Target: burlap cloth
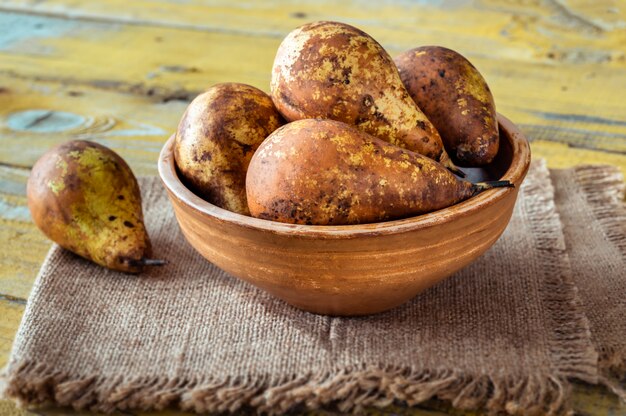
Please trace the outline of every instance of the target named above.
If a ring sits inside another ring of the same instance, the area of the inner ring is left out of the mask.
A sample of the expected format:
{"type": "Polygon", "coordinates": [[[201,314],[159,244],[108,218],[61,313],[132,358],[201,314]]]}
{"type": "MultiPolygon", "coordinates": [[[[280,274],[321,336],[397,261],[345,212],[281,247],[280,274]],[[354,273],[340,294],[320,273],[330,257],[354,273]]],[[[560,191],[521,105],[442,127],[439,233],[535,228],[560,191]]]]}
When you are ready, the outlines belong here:
{"type": "MultiPolygon", "coordinates": [[[[201,258],[182,238],[161,184],[155,178],[142,181],[146,219],[157,257],[171,260],[169,265],[135,277],[102,269],[53,246],[36,281],[6,370],[8,395],[29,405],[47,402],[101,411],[120,409],[159,409],[169,406],[198,411],[234,411],[245,407],[272,413],[325,406],[358,411],[367,406],[383,406],[398,401],[412,405],[436,397],[463,408],[483,408],[517,414],[566,412],[570,377],[597,382],[597,354],[590,337],[589,324],[574,284],[548,170],[543,163],[534,164],[521,190],[513,217],[501,239],[477,262],[404,305],[389,312],[362,318],[335,318],[302,312],[224,273],[201,258]]],[[[624,325],[622,321],[596,340],[599,346],[608,340],[616,344],[606,350],[623,356],[624,325]]],[[[598,308],[599,326],[610,309],[599,296],[587,309],[598,308]]],[[[610,237],[611,221],[598,219],[606,239],[623,248],[620,237],[610,237]]],[[[606,286],[618,291],[625,286],[617,281],[606,286]]],[[[591,224],[584,237],[599,231],[591,224]]],[[[610,318],[618,322],[621,312],[610,318]]],[[[592,283],[583,292],[594,291],[592,283]]]]}

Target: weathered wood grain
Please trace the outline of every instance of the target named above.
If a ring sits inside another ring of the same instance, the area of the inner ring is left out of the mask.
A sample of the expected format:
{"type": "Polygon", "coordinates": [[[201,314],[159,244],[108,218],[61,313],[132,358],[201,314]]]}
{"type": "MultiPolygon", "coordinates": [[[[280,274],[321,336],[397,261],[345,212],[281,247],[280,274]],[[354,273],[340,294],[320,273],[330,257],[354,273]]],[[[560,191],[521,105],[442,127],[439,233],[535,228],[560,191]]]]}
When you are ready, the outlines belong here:
{"type": "MultiPolygon", "coordinates": [[[[356,25],[368,31],[393,52],[423,44],[437,43],[457,49],[473,58],[527,61],[553,68],[562,63],[575,65],[587,63],[603,63],[606,67],[622,68],[626,66],[623,44],[626,35],[619,29],[624,23],[624,12],[617,8],[615,28],[591,30],[583,23],[555,1],[518,3],[497,1],[481,2],[472,7],[450,7],[463,2],[441,2],[441,7],[425,6],[423,2],[379,5],[365,3],[356,7],[348,5],[333,7],[326,1],[303,6],[301,2],[271,3],[258,2],[254,5],[243,6],[224,1],[206,5],[148,1],[126,2],[119,0],[108,2],[85,2],[64,6],[62,1],[4,1],[2,8],[32,13],[39,10],[48,16],[5,13],[4,23],[21,29],[16,33],[7,34],[2,42],[5,48],[18,44],[34,52],[41,51],[41,44],[29,44],[28,39],[35,38],[45,41],[64,36],[83,37],[86,43],[98,39],[105,28],[119,40],[127,40],[132,31],[125,35],[129,25],[136,26],[134,33],[162,32],[163,36],[146,40],[139,38],[125,47],[144,45],[156,57],[171,49],[172,34],[182,40],[175,45],[183,52],[196,52],[188,55],[188,60],[227,50],[225,62],[213,62],[214,68],[235,63],[241,49],[233,39],[244,38],[261,52],[268,43],[277,44],[286,33],[303,22],[318,19],[339,19],[356,25]],[[90,20],[74,20],[66,17],[94,17],[98,12],[98,18],[90,20]],[[181,20],[198,21],[197,25],[175,24],[181,20]],[[320,10],[316,13],[296,11],[303,8],[320,10]],[[303,12],[307,17],[289,19],[284,16],[301,16],[303,12]],[[211,43],[197,42],[204,38],[213,39],[211,43]],[[163,45],[153,45],[160,39],[163,45]],[[372,19],[373,10],[377,18],[372,19]]],[[[190,78],[193,70],[185,61],[165,68],[190,78]]],[[[115,57],[124,55],[124,50],[109,56],[110,48],[99,48],[88,55],[99,54],[117,64],[115,57]]],[[[263,69],[260,62],[251,59],[256,55],[248,55],[248,59],[239,64],[263,69]]],[[[107,43],[116,43],[114,39],[107,39],[107,43]]]]}
{"type": "Polygon", "coordinates": [[[0,400],[0,414],[7,416],[32,416],[35,414],[22,409],[18,408],[13,402],[6,400],[0,400]]]}
{"type": "Polygon", "coordinates": [[[0,72],[24,78],[38,80],[58,80],[67,83],[92,85],[102,89],[112,89],[160,97],[164,101],[192,92],[199,92],[215,82],[227,80],[237,80],[255,85],[268,85],[274,51],[278,45],[279,39],[197,31],[73,20],[24,14],[2,13],[0,17],[0,25],[21,29],[17,32],[0,33],[0,72]]]}
{"type": "Polygon", "coordinates": [[[144,26],[157,26],[282,38],[286,32],[307,21],[336,19],[362,27],[368,31],[377,32],[377,39],[386,44],[410,42],[449,44],[465,50],[481,51],[492,56],[500,56],[504,53],[515,59],[534,58],[556,59],[558,49],[570,59],[595,61],[606,59],[615,52],[618,58],[623,50],[615,40],[624,35],[619,31],[625,27],[626,11],[618,1],[606,0],[594,2],[579,0],[516,1],[506,2],[499,0],[467,1],[372,2],[362,1],[338,4],[330,0],[314,1],[272,1],[254,0],[243,3],[221,0],[206,2],[182,2],[171,0],[138,0],[131,2],[120,0],[110,0],[106,2],[69,2],[62,0],[4,0],[2,9],[107,22],[122,22],[144,26]]]}
{"type": "Polygon", "coordinates": [[[13,339],[17,331],[25,307],[24,302],[16,301],[7,299],[0,296],[0,368],[2,368],[8,361],[13,339]]]}
{"type": "Polygon", "coordinates": [[[0,240],[3,248],[0,252],[0,295],[0,299],[6,297],[19,299],[23,301],[27,298],[38,270],[50,245],[47,240],[32,223],[26,202],[25,187],[29,170],[0,166],[0,240]]]}
{"type": "MultiPolygon", "coordinates": [[[[562,143],[537,140],[530,143],[533,158],[546,158],[549,168],[566,168],[582,164],[608,164],[616,166],[620,168],[622,173],[626,174],[626,155],[609,152],[594,151],[583,148],[574,148],[562,143]]],[[[522,128],[523,132],[526,129],[522,128]]]]}
{"type": "Polygon", "coordinates": [[[48,149],[56,144],[69,140],[78,139],[92,140],[112,148],[128,161],[136,174],[155,174],[157,156],[162,145],[176,127],[186,105],[186,101],[174,100],[164,102],[160,99],[141,94],[132,94],[101,89],[85,85],[68,85],[61,82],[28,81],[0,75],[0,85],[6,85],[4,93],[0,93],[0,162],[14,166],[29,167],[48,149]]]}

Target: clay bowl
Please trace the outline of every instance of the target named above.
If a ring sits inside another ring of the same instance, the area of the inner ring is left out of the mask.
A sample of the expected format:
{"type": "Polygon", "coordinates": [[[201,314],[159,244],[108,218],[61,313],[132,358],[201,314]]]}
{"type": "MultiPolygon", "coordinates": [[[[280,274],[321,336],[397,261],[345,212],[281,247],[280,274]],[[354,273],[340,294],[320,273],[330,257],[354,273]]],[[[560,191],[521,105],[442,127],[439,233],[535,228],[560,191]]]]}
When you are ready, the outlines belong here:
{"type": "Polygon", "coordinates": [[[528,142],[511,121],[499,115],[501,142],[500,151],[493,164],[481,169],[464,169],[472,180],[509,179],[516,187],[489,190],[456,205],[431,213],[406,219],[363,225],[331,226],[290,225],[240,215],[215,206],[192,193],[180,180],[174,163],[173,150],[174,139],[170,138],[161,151],[158,168],[183,233],[190,244],[205,258],[231,275],[250,283],[298,308],[315,313],[334,315],[364,315],[384,311],[399,305],[474,261],[498,239],[509,222],[520,186],[529,168],[530,154],[528,142]]]}

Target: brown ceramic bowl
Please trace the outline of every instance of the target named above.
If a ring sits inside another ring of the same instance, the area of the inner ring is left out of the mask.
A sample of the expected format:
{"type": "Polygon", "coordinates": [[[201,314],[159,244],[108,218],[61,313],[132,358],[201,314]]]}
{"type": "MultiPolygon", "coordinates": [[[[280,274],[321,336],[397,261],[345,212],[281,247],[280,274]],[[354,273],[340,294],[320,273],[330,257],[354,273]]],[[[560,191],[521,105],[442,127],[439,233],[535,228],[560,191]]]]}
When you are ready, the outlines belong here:
{"type": "Polygon", "coordinates": [[[479,257],[499,238],[509,222],[520,186],[529,168],[530,154],[528,142],[516,127],[506,118],[499,116],[501,144],[496,160],[485,168],[464,168],[472,180],[509,179],[516,187],[489,190],[458,204],[432,213],[405,219],[364,225],[328,226],[292,225],[253,218],[224,210],[198,197],[185,186],[177,174],[173,154],[174,139],[170,138],[161,151],[158,167],[161,178],[167,190],[180,226],[187,240],[205,258],[231,275],[244,280],[299,308],[316,313],[335,315],[363,315],[384,311],[406,302],[420,292],[451,275],[479,257]]]}

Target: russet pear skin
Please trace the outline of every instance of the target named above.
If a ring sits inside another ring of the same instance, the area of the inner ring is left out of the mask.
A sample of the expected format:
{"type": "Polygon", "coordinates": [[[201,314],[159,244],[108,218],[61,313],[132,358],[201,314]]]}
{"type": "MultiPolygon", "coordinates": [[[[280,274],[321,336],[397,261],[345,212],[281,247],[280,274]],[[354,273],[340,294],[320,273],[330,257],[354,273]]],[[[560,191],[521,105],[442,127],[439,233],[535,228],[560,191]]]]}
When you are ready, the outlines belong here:
{"type": "Polygon", "coordinates": [[[274,62],[270,87],[272,99],[280,112],[289,121],[311,118],[331,119],[357,126],[360,130],[393,144],[414,151],[438,161],[458,172],[446,153],[437,130],[411,98],[403,84],[397,69],[391,57],[379,43],[363,31],[343,23],[322,21],[306,24],[289,33],[279,47],[274,62]]]}
{"type": "Polygon", "coordinates": [[[246,199],[245,184],[246,173],[249,161],[261,142],[272,132],[283,124],[283,120],[268,95],[255,87],[239,83],[220,83],[212,86],[206,91],[196,97],[189,105],[181,119],[177,131],[174,152],[175,161],[182,178],[187,186],[204,199],[213,204],[228,210],[245,215],[249,215],[246,199]]]}
{"type": "Polygon", "coordinates": [[[336,225],[372,223],[419,215],[453,205],[468,198],[485,189],[496,186],[510,186],[509,182],[475,184],[458,178],[438,162],[414,152],[390,144],[347,124],[331,120],[307,119],[290,123],[273,132],[257,150],[249,165],[246,182],[247,198],[251,215],[258,218],[287,223],[317,225],[336,225]]]}
{"type": "Polygon", "coordinates": [[[404,84],[412,98],[435,126],[440,134],[445,148],[455,161],[465,166],[478,166],[490,163],[498,153],[499,145],[499,135],[495,103],[491,92],[485,80],[476,68],[462,55],[452,50],[438,46],[425,46],[410,50],[396,57],[395,61],[404,84]]]}

